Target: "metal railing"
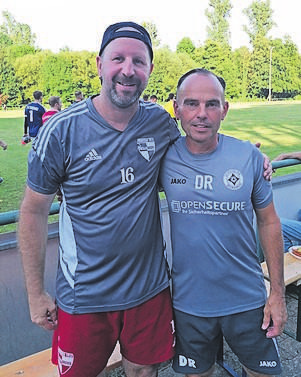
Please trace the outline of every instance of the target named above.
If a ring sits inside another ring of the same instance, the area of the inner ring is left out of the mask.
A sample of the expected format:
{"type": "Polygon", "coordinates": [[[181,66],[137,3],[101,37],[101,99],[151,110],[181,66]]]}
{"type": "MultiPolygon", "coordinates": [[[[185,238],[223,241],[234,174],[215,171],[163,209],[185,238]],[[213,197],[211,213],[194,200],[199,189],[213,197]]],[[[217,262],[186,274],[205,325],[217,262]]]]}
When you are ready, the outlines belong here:
{"type": "MultiPolygon", "coordinates": [[[[15,210],[11,211],[0,213],[0,225],[6,225],[18,222],[19,216],[19,210],[15,210]]],[[[51,206],[49,213],[49,215],[51,215],[58,214],[59,210],[59,203],[53,203],[51,206]]]]}
{"type": "Polygon", "coordinates": [[[273,169],[276,169],[291,166],[301,164],[301,161],[298,159],[284,159],[286,160],[277,161],[273,161],[272,164],[273,169]]]}

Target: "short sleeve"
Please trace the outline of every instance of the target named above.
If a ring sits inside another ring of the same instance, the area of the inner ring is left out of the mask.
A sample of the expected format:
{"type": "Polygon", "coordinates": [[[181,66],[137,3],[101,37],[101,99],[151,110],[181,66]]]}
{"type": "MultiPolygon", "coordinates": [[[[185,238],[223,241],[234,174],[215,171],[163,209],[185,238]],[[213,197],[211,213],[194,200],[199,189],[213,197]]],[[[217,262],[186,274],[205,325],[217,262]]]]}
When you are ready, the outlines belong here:
{"type": "Polygon", "coordinates": [[[64,175],[64,155],[63,146],[58,137],[57,137],[52,133],[46,143],[38,140],[37,140],[30,152],[28,158],[28,172],[27,185],[33,190],[45,194],[52,194],[56,192],[60,184],[62,183],[64,175]]]}
{"type": "Polygon", "coordinates": [[[263,175],[264,169],[263,164],[264,166],[264,158],[262,154],[254,145],[252,153],[253,166],[254,170],[254,183],[252,195],[252,202],[255,209],[258,208],[258,209],[267,207],[273,199],[272,188],[271,182],[265,179],[263,175]]]}

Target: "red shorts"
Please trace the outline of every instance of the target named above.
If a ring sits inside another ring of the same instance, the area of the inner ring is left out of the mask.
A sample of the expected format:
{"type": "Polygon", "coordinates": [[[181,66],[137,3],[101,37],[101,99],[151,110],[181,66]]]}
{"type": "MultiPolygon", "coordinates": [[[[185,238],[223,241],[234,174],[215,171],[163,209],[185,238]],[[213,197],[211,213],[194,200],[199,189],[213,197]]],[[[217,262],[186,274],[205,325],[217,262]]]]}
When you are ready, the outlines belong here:
{"type": "Polygon", "coordinates": [[[127,310],[86,314],[69,314],[58,308],[58,327],[53,336],[52,357],[52,362],[58,365],[60,374],[69,377],[95,377],[105,368],[118,340],[119,340],[121,354],[130,362],[141,365],[152,365],[171,359],[174,354],[174,330],[172,308],[170,293],[168,288],[163,291],[148,301],[136,307],[127,310]]]}

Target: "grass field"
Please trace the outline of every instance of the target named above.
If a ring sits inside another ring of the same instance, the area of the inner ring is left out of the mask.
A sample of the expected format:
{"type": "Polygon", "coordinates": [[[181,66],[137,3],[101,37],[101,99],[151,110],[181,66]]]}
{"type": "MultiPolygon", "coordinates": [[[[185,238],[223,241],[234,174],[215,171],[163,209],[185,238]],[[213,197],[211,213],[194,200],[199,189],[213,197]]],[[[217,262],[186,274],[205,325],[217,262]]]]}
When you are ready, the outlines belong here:
{"type": "MultiPolygon", "coordinates": [[[[235,105],[231,106],[227,117],[222,125],[221,132],[236,137],[250,141],[254,143],[258,141],[262,143],[261,150],[272,159],[282,152],[301,150],[300,135],[301,103],[282,103],[261,104],[235,105]]],[[[5,140],[9,148],[5,151],[0,150],[0,176],[4,177],[4,182],[0,186],[0,212],[4,212],[18,209],[23,195],[26,180],[27,166],[27,156],[31,145],[21,145],[21,139],[23,132],[23,111],[0,111],[0,139],[5,140]]],[[[300,164],[296,166],[277,170],[276,176],[296,172],[301,170],[300,164]]],[[[0,227],[0,233],[16,229],[14,224],[0,227]]]]}
{"type": "MultiPolygon", "coordinates": [[[[4,180],[0,185],[0,212],[4,212],[19,209],[23,194],[26,181],[27,167],[27,159],[28,153],[32,144],[24,145],[21,144],[21,139],[23,135],[23,121],[24,123],[23,111],[17,110],[15,111],[0,111],[0,139],[4,140],[8,145],[7,151],[0,150],[0,175],[4,180]]],[[[16,230],[16,224],[11,224],[9,225],[0,226],[0,233],[16,230]]],[[[54,220],[54,215],[50,217],[54,220]]]]}
{"type": "MultiPolygon", "coordinates": [[[[21,138],[23,134],[23,113],[19,111],[0,111],[0,139],[4,140],[8,145],[8,149],[4,151],[0,150],[0,175],[4,180],[0,186],[0,212],[3,212],[18,209],[22,197],[26,179],[27,165],[27,156],[30,146],[26,145],[26,146],[21,145],[21,138]]],[[[6,226],[0,228],[6,228],[6,226]]]]}
{"type": "MultiPolygon", "coordinates": [[[[261,150],[269,156],[271,160],[279,154],[283,152],[293,151],[297,151],[301,150],[300,135],[301,103],[294,103],[286,104],[282,102],[278,103],[266,104],[257,105],[253,104],[246,108],[238,108],[230,109],[227,117],[222,125],[222,132],[243,139],[249,140],[252,142],[261,142],[261,150]]],[[[279,169],[276,175],[281,175],[290,173],[300,171],[301,167],[297,165],[298,166],[279,169]]]]}

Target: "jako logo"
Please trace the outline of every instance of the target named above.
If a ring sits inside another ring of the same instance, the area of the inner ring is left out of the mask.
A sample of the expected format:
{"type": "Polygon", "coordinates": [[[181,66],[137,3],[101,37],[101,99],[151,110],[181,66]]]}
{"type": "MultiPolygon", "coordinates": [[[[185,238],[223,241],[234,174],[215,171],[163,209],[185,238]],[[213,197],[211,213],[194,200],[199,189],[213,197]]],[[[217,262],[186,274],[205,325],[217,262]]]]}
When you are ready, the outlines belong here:
{"type": "Polygon", "coordinates": [[[188,365],[189,367],[196,368],[195,361],[195,360],[188,358],[184,357],[186,356],[180,355],[179,356],[179,366],[183,367],[188,365]]]}
{"type": "Polygon", "coordinates": [[[263,367],[269,367],[273,368],[277,366],[277,362],[275,361],[260,361],[260,365],[258,366],[263,367]]]}
{"type": "Polygon", "coordinates": [[[186,179],[176,178],[172,178],[171,180],[171,184],[186,184],[186,179]]]}

